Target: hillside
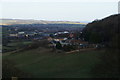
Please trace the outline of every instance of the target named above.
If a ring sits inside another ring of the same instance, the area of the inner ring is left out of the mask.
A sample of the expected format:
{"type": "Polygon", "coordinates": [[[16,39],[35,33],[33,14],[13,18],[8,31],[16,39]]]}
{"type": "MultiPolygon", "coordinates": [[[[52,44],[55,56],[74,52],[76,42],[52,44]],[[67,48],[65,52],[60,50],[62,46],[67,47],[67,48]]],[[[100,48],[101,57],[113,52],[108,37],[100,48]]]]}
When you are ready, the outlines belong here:
{"type": "Polygon", "coordinates": [[[119,44],[118,46],[118,41],[120,41],[119,36],[120,38],[120,31],[119,33],[120,29],[118,25],[120,25],[119,20],[120,22],[120,14],[115,14],[117,15],[113,15],[108,17],[101,20],[97,20],[92,22],[92,23],[87,24],[85,28],[83,30],[83,36],[87,42],[88,41],[94,43],[101,43],[107,45],[105,46],[111,48],[115,47],[113,48],[118,48],[119,44]]]}
{"type": "Polygon", "coordinates": [[[109,71],[105,72],[103,70],[103,74],[97,73],[93,70],[98,68],[95,68],[98,63],[103,63],[100,57],[105,54],[105,52],[104,50],[98,51],[86,51],[76,52],[72,54],[60,53],[55,53],[50,51],[52,50],[39,47],[41,48],[29,50],[28,51],[20,52],[12,54],[7,53],[3,55],[3,77],[7,77],[16,76],[20,78],[23,77],[28,78],[26,77],[39,78],[89,78],[106,77],[113,77],[114,75],[111,71],[107,72],[109,71]],[[19,72],[19,73],[17,72],[18,70],[19,72]],[[104,76],[105,75],[107,76],[104,76]]]}
{"type": "Polygon", "coordinates": [[[119,27],[120,23],[120,14],[115,14],[117,15],[112,15],[108,17],[101,20],[97,20],[92,22],[92,23],[87,24],[85,28],[83,29],[83,33],[82,38],[83,36],[85,40],[88,41],[90,42],[88,43],[93,43],[100,44],[105,46],[106,52],[101,58],[104,62],[103,64],[101,63],[95,68],[99,68],[99,70],[96,70],[96,73],[102,73],[102,71],[104,72],[108,71],[112,71],[112,74],[115,74],[117,72],[120,76],[119,68],[120,68],[119,64],[120,54],[119,55],[120,49],[119,51],[120,45],[119,43],[120,39],[120,27],[119,29],[120,25],[119,27]],[[100,67],[101,66],[103,67],[100,67]]]}
{"type": "Polygon", "coordinates": [[[21,24],[88,24],[86,23],[79,22],[67,21],[52,21],[38,20],[34,20],[30,19],[26,20],[22,19],[0,19],[0,25],[8,25],[21,24]]]}

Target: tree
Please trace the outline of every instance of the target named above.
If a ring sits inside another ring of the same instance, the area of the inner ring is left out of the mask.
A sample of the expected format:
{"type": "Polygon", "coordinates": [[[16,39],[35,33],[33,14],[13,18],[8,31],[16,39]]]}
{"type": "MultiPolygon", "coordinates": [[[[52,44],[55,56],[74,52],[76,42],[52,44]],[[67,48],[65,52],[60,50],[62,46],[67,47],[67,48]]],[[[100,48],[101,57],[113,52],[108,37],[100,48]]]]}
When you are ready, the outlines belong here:
{"type": "Polygon", "coordinates": [[[58,49],[62,49],[62,46],[60,42],[57,42],[56,45],[57,50],[58,49]]]}

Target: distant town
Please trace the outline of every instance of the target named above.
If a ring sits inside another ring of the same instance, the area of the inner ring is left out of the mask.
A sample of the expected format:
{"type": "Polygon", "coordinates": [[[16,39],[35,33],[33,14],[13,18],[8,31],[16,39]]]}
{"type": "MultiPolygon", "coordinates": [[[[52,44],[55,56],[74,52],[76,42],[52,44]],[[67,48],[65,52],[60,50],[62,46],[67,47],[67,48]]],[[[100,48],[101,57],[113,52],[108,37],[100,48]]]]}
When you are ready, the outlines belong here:
{"type": "MultiPolygon", "coordinates": [[[[17,42],[15,41],[21,42],[21,41],[25,42],[29,42],[32,43],[38,41],[40,42],[42,40],[47,40],[48,42],[48,46],[54,50],[69,51],[77,50],[85,48],[97,48],[98,45],[89,43],[87,41],[86,42],[82,36],[82,29],[86,26],[83,24],[16,24],[18,25],[14,24],[16,25],[4,25],[3,27],[3,31],[7,33],[4,33],[3,36],[3,40],[4,38],[3,45],[6,47],[4,48],[3,46],[3,52],[10,51],[12,50],[7,50],[8,46],[9,47],[11,48],[10,44],[17,42]]],[[[26,46],[22,46],[23,49],[26,46]]],[[[16,50],[18,49],[13,49],[13,51],[16,50]]]]}

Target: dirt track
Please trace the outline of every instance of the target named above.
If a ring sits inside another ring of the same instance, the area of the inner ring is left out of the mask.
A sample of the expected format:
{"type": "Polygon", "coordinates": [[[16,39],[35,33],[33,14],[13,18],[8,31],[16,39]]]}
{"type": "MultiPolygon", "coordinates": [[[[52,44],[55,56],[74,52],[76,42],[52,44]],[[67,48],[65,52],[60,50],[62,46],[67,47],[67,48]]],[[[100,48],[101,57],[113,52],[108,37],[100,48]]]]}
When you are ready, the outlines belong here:
{"type": "Polygon", "coordinates": [[[68,52],[66,52],[67,54],[76,52],[83,51],[95,50],[97,48],[86,48],[84,49],[75,50],[68,52]]]}

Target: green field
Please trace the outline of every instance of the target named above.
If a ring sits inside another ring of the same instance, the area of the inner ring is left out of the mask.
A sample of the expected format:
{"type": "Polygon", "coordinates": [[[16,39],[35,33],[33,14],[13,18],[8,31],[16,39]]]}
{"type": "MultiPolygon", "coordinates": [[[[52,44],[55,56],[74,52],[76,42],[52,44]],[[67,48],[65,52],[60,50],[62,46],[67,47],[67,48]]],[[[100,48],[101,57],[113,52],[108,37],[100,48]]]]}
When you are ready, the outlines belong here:
{"type": "MultiPolygon", "coordinates": [[[[37,48],[39,49],[35,49],[27,51],[15,53],[11,54],[12,53],[4,53],[3,56],[3,61],[7,60],[12,62],[14,63],[13,68],[15,67],[21,71],[31,75],[30,77],[39,78],[86,78],[103,77],[111,77],[111,72],[106,72],[102,71],[105,73],[96,73],[95,69],[99,71],[96,66],[102,63],[103,65],[104,63],[101,58],[105,53],[105,50],[98,50],[90,51],[78,52],[69,54],[61,53],[55,53],[53,52],[49,49],[41,48],[37,48]]],[[[20,75],[20,77],[25,77],[25,75],[20,75]]],[[[6,64],[9,66],[10,62],[9,64],[6,64]]],[[[101,67],[103,66],[98,66],[101,67]]],[[[16,75],[11,75],[14,76],[16,75]]]]}
{"type": "Polygon", "coordinates": [[[4,46],[2,47],[5,52],[7,52],[14,51],[18,49],[23,48],[26,46],[31,44],[33,42],[31,41],[15,41],[17,42],[13,41],[15,42],[11,42],[6,45],[8,46],[4,46]]]}

